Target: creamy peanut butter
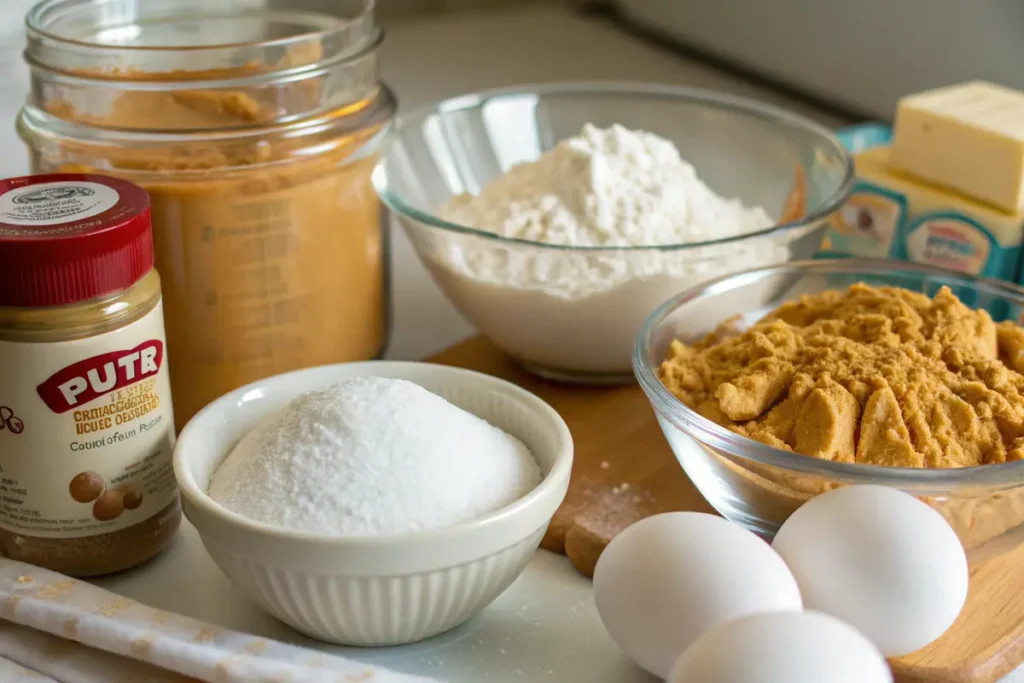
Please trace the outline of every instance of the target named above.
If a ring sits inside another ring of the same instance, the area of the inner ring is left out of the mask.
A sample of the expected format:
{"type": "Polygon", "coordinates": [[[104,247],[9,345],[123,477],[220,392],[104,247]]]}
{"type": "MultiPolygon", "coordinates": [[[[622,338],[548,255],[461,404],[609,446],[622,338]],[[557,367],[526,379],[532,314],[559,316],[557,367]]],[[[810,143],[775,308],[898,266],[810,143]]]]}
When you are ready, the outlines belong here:
{"type": "MultiPolygon", "coordinates": [[[[43,104],[47,112],[62,119],[99,128],[205,132],[194,141],[143,141],[131,146],[115,146],[68,139],[35,150],[36,171],[97,171],[130,179],[150,192],[157,268],[163,278],[168,349],[176,422],[179,428],[202,406],[229,390],[273,374],[318,364],[369,359],[381,352],[387,332],[385,258],[379,204],[370,182],[373,158],[364,156],[368,144],[379,137],[387,122],[339,133],[337,122],[368,106],[370,101],[352,104],[319,119],[324,132],[299,137],[273,125],[278,109],[273,99],[240,91],[189,90],[169,91],[125,90],[103,112],[88,111],[57,97],[43,104]],[[212,131],[248,131],[262,131],[257,135],[204,135],[212,131]]],[[[317,94],[306,85],[277,92],[287,98],[312,98],[317,94]]]]}
{"type": "Polygon", "coordinates": [[[0,555],[76,576],[95,576],[139,565],[165,548],[179,525],[180,511],[172,463],[175,435],[159,277],[154,268],[149,199],[143,190],[121,180],[95,175],[68,174],[0,180],[0,555]]]}

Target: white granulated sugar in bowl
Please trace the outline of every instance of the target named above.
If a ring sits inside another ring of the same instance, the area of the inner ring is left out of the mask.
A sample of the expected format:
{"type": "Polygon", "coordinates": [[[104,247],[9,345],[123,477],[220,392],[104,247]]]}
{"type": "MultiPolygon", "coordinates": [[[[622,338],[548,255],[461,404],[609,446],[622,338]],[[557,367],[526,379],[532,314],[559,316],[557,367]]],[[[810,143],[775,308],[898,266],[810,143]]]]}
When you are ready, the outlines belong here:
{"type": "Polygon", "coordinates": [[[522,441],[410,381],[363,376],[300,396],[275,417],[243,438],[212,476],[209,491],[212,500],[249,519],[296,531],[335,536],[376,536],[435,529],[468,521],[495,511],[525,495],[542,481],[537,462],[522,441]]]}
{"type": "Polygon", "coordinates": [[[562,141],[535,161],[518,165],[484,187],[479,195],[457,195],[438,211],[444,220],[506,237],[522,239],[571,249],[543,248],[437,231],[427,257],[432,271],[450,298],[478,328],[507,351],[536,365],[579,373],[630,373],[632,341],[648,312],[683,289],[718,275],[787,260],[789,253],[786,242],[768,237],[720,246],[659,249],[655,247],[698,243],[761,231],[775,222],[762,207],[746,207],[739,200],[721,197],[708,187],[670,141],[651,134],[614,125],[604,130],[587,124],[579,135],[562,141]],[[580,246],[612,248],[604,251],[573,251],[580,246]]]}

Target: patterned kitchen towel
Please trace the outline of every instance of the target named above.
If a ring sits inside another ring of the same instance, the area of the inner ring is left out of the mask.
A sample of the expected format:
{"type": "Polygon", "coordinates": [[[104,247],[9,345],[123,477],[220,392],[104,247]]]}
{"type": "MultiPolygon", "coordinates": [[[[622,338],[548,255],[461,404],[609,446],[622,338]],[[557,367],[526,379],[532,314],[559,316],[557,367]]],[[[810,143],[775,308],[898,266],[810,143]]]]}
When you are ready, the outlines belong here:
{"type": "Polygon", "coordinates": [[[435,680],[401,674],[351,660],[213,626],[183,616],[157,610],[77,580],[19,562],[0,558],[0,681],[44,683],[342,683],[439,683],[435,680]]]}

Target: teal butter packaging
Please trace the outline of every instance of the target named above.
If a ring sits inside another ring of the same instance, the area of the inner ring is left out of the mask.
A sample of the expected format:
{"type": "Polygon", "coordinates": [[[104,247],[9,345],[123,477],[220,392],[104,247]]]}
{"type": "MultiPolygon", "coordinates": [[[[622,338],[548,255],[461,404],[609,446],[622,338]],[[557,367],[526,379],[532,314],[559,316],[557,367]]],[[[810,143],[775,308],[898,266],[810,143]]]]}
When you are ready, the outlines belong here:
{"type": "Polygon", "coordinates": [[[866,124],[839,131],[839,137],[854,155],[857,178],[850,199],[831,218],[818,257],[885,257],[932,265],[969,274],[1018,281],[1024,242],[1024,214],[1011,214],[958,194],[922,182],[892,170],[888,162],[890,131],[884,124],[866,124]]]}

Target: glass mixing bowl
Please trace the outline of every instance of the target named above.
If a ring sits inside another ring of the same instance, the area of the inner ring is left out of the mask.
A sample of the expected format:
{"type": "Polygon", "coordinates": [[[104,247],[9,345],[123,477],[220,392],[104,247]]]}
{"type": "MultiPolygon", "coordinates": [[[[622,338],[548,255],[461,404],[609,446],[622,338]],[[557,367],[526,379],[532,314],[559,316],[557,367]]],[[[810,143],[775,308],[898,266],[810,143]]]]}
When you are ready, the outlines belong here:
{"type": "Polygon", "coordinates": [[[721,515],[769,539],[793,511],[814,495],[844,484],[877,484],[895,487],[926,500],[949,521],[962,541],[972,561],[980,561],[1010,549],[1024,541],[1024,461],[955,469],[933,470],[883,467],[832,462],[780,450],[731,432],[696,413],[674,397],[660,382],[656,373],[673,339],[695,340],[714,330],[720,322],[738,313],[747,326],[786,301],[831,289],[844,289],[860,281],[876,286],[895,286],[932,295],[945,284],[967,305],[989,311],[995,320],[1020,319],[1024,309],[1024,289],[1005,282],[977,278],[935,268],[886,260],[845,259],[797,262],[721,277],[678,294],[655,310],[643,325],[634,347],[634,371],[653,407],[659,424],[675,456],[700,492],[721,515]]]}
{"type": "Polygon", "coordinates": [[[850,155],[829,131],[806,119],[763,104],[721,94],[668,86],[582,83],[500,90],[459,97],[403,115],[374,173],[374,183],[383,202],[393,211],[440,288],[464,317],[501,348],[531,370],[549,378],[582,382],[632,382],[632,343],[647,313],[669,296],[710,277],[750,267],[811,257],[820,245],[826,219],[848,197],[853,177],[850,155]],[[505,237],[439,218],[438,209],[456,195],[473,194],[517,164],[532,161],[565,138],[578,134],[586,122],[602,128],[613,124],[648,131],[671,140],[709,186],[720,195],[763,207],[777,221],[790,201],[803,206],[799,216],[754,233],[699,243],[629,247],[568,247],[505,237]]]}

